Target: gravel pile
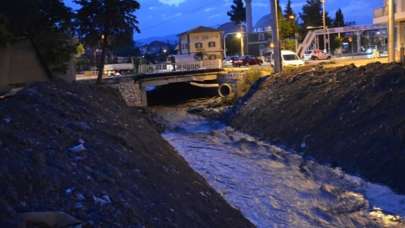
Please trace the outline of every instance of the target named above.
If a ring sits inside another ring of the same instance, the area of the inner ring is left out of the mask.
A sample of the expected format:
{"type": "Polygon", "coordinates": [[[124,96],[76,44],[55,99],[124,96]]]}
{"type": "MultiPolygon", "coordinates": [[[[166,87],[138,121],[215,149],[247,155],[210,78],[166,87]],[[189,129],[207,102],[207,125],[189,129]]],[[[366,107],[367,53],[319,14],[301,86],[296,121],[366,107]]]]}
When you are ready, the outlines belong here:
{"type": "Polygon", "coordinates": [[[144,110],[127,108],[115,90],[87,85],[69,85],[62,83],[39,83],[31,86],[13,96],[0,101],[0,195],[0,227],[15,227],[23,218],[27,221],[39,220],[43,223],[54,224],[52,219],[60,219],[55,222],[75,221],[79,220],[88,227],[252,227],[251,223],[244,218],[239,211],[228,205],[221,196],[212,189],[201,176],[195,173],[167,142],[162,139],[158,130],[153,124],[153,117],[144,110]]]}
{"type": "Polygon", "coordinates": [[[335,166],[339,166],[352,173],[363,176],[372,181],[382,183],[390,186],[400,193],[405,193],[405,183],[404,178],[405,166],[405,68],[399,65],[375,63],[363,67],[347,66],[339,68],[326,70],[320,68],[291,71],[281,75],[269,78],[262,83],[257,91],[242,103],[231,115],[229,122],[234,127],[263,139],[287,146],[307,156],[335,166]]]}

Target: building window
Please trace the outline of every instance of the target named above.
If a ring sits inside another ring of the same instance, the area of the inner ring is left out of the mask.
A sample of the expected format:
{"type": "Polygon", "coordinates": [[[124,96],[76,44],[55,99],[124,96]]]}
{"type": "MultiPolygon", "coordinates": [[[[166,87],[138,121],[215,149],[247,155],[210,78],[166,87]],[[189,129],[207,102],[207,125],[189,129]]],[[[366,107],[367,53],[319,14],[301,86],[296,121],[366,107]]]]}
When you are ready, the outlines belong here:
{"type": "Polygon", "coordinates": [[[259,33],[259,41],[264,41],[265,39],[265,33],[259,33]]]}
{"type": "Polygon", "coordinates": [[[217,58],[217,56],[215,55],[209,55],[209,60],[216,60],[217,58]]]}
{"type": "Polygon", "coordinates": [[[199,49],[203,48],[203,43],[199,42],[198,42],[196,43],[195,44],[195,48],[199,49]]]}
{"type": "Polygon", "coordinates": [[[216,47],[216,43],[213,41],[212,41],[208,43],[208,46],[211,47],[216,47]]]}

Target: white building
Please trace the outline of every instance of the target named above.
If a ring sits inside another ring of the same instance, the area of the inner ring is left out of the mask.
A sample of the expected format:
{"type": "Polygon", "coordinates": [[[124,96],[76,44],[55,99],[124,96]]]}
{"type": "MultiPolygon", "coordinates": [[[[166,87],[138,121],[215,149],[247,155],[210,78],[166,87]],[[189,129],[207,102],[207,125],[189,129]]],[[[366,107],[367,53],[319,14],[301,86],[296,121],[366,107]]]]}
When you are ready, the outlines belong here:
{"type": "MultiPolygon", "coordinates": [[[[402,47],[405,47],[405,0],[394,0],[395,4],[395,8],[396,34],[396,48],[398,49],[402,47]]],[[[384,1],[384,6],[380,8],[378,8],[374,10],[374,14],[373,23],[376,24],[387,24],[388,20],[388,11],[387,0],[384,1]]]]}

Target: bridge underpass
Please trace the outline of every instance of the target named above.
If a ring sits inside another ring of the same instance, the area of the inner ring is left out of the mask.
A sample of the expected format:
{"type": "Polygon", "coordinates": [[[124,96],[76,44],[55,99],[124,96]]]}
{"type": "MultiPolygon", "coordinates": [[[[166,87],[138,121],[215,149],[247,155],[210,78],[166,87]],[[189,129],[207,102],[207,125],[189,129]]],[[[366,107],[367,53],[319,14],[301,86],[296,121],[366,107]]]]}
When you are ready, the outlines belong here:
{"type": "Polygon", "coordinates": [[[139,77],[134,81],[135,85],[139,87],[139,95],[143,100],[135,105],[139,106],[146,106],[152,104],[157,104],[160,97],[160,101],[167,104],[179,102],[183,96],[183,98],[194,98],[205,95],[208,92],[216,91],[219,86],[217,79],[222,70],[199,70],[201,71],[187,72],[181,72],[169,74],[165,73],[161,75],[155,75],[154,77],[144,76],[139,77]],[[148,97],[152,99],[152,103],[148,102],[148,97]],[[149,90],[149,96],[147,95],[149,90]]]}
{"type": "Polygon", "coordinates": [[[218,88],[212,87],[214,88],[210,88],[198,87],[193,85],[189,83],[175,83],[156,87],[152,90],[147,90],[147,96],[148,106],[175,106],[184,104],[189,102],[193,100],[206,99],[218,96],[218,88]]]}
{"type": "MultiPolygon", "coordinates": [[[[107,78],[103,79],[103,84],[113,87],[118,89],[125,100],[128,106],[136,106],[141,107],[148,106],[148,90],[152,90],[153,88],[157,88],[175,84],[176,86],[169,87],[167,88],[179,89],[178,85],[183,85],[187,84],[196,87],[200,87],[200,90],[194,90],[194,92],[199,93],[205,90],[210,91],[218,90],[219,85],[217,77],[225,72],[221,69],[202,69],[200,70],[173,72],[166,72],[151,74],[131,75],[107,78]]],[[[96,79],[92,78],[87,80],[82,79],[78,82],[85,83],[95,83],[96,79]]],[[[172,91],[174,95],[178,91],[172,91]]],[[[187,86],[183,88],[189,87],[187,86]]]]}

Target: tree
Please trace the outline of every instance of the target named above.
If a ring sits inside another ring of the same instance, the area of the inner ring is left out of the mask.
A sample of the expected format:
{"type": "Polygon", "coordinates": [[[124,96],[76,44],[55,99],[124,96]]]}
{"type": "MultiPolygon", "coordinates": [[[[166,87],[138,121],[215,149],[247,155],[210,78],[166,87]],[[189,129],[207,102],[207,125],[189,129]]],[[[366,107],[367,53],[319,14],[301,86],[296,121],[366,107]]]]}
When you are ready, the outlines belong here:
{"type": "Polygon", "coordinates": [[[113,46],[123,42],[132,42],[134,32],[139,32],[137,17],[133,13],[141,7],[137,0],[75,0],[76,4],[80,5],[80,8],[77,12],[77,20],[80,36],[80,37],[85,44],[94,47],[100,47],[101,51],[100,58],[98,65],[98,73],[97,82],[101,83],[104,70],[105,60],[107,50],[113,46]]]}
{"type": "Polygon", "coordinates": [[[233,0],[233,5],[231,6],[231,10],[227,12],[227,15],[231,18],[229,19],[235,23],[235,24],[239,25],[246,21],[246,9],[242,0],[233,0]]]}
{"type": "MultiPolygon", "coordinates": [[[[300,13],[300,17],[303,22],[304,27],[313,26],[311,27],[322,26],[323,24],[323,10],[321,0],[307,0],[306,4],[303,6],[302,13],[300,13]]],[[[332,20],[328,15],[327,11],[326,14],[326,21],[327,25],[331,24],[332,20]]]]}
{"type": "MultiPolygon", "coordinates": [[[[307,30],[308,27],[321,27],[323,24],[323,10],[321,0],[307,0],[305,5],[304,5],[302,9],[302,13],[300,13],[300,17],[302,22],[302,37],[305,37],[307,30]]],[[[326,23],[328,26],[331,25],[332,20],[328,15],[328,13],[326,13],[326,23]]]]}
{"type": "Polygon", "coordinates": [[[294,16],[295,18],[295,15],[292,8],[291,4],[291,0],[288,0],[287,4],[286,5],[285,11],[284,12],[284,16],[287,18],[291,17],[289,16],[294,16]]]}
{"type": "Polygon", "coordinates": [[[296,15],[295,14],[291,6],[291,0],[288,0],[286,7],[284,11],[284,16],[282,24],[280,25],[282,32],[282,37],[285,38],[294,38],[297,31],[296,15]]]}
{"type": "Polygon", "coordinates": [[[333,22],[333,26],[336,27],[342,27],[346,25],[345,22],[343,13],[341,9],[338,9],[336,12],[335,16],[335,20],[333,22]]]}
{"type": "Polygon", "coordinates": [[[40,55],[43,63],[49,68],[54,71],[63,71],[75,50],[72,40],[73,31],[72,26],[72,14],[70,9],[64,5],[63,0],[20,0],[16,1],[5,1],[1,3],[0,11],[0,15],[3,15],[4,19],[0,31],[7,27],[7,33],[18,38],[22,37],[27,38],[34,44],[34,47],[40,55]]]}
{"type": "Polygon", "coordinates": [[[8,30],[6,26],[5,18],[0,16],[0,47],[4,47],[9,41],[11,39],[11,35],[8,30]]]}

